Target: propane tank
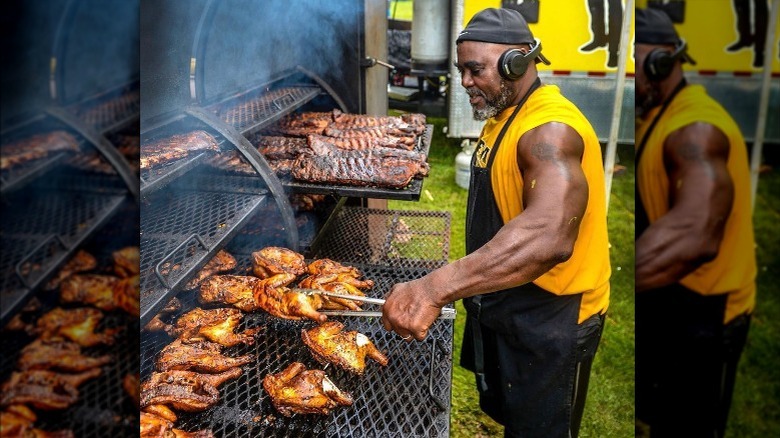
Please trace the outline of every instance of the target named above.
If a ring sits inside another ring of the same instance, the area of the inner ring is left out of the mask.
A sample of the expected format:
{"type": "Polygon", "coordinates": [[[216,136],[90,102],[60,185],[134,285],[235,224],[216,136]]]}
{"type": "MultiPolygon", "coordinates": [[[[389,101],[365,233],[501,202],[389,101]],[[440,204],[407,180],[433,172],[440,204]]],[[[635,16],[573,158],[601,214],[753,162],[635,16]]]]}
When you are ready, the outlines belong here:
{"type": "Polygon", "coordinates": [[[475,147],[469,139],[464,139],[461,145],[462,151],[457,154],[455,160],[455,178],[456,184],[462,188],[467,189],[469,188],[471,169],[471,162],[475,147]]]}
{"type": "Polygon", "coordinates": [[[441,66],[446,69],[449,57],[450,45],[449,31],[450,23],[450,0],[427,0],[425,1],[414,1],[413,6],[413,15],[411,35],[411,56],[413,64],[432,67],[441,66]]]}

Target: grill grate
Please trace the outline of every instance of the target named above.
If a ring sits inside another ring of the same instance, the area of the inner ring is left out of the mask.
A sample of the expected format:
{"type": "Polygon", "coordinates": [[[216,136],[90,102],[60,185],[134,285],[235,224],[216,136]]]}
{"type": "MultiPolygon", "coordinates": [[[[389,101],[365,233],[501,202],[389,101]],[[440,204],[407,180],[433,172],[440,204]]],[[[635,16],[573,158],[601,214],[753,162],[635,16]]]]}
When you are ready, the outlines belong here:
{"type": "Polygon", "coordinates": [[[167,301],[166,297],[182,282],[186,280],[205,264],[208,256],[216,253],[222,242],[232,237],[236,230],[241,228],[247,219],[266,199],[265,195],[222,192],[204,192],[173,190],[157,193],[152,201],[141,206],[141,321],[144,325],[167,301]]]}
{"type": "Polygon", "coordinates": [[[31,197],[28,192],[23,199],[11,200],[10,205],[24,205],[25,209],[4,209],[0,235],[3,247],[0,270],[2,274],[0,298],[2,302],[2,320],[4,321],[24,300],[79,244],[107,221],[122,204],[124,197],[116,194],[98,195],[90,193],[63,191],[41,191],[31,197]],[[20,268],[21,276],[16,272],[20,268]]]}
{"type": "MultiPolygon", "coordinates": [[[[220,404],[202,413],[180,415],[176,426],[188,430],[211,429],[217,437],[239,437],[262,436],[287,437],[316,436],[376,436],[380,434],[409,437],[449,436],[450,387],[453,326],[453,320],[439,320],[432,326],[426,341],[407,343],[396,334],[385,332],[378,318],[330,317],[344,323],[347,328],[366,334],[391,359],[385,368],[369,360],[364,377],[356,377],[331,365],[325,369],[328,376],[338,387],[349,392],[354,398],[354,406],[337,408],[328,415],[296,415],[291,418],[284,417],[275,410],[262,387],[262,380],[265,375],[278,372],[294,361],[300,361],[310,368],[322,369],[322,365],[315,361],[301,340],[300,330],[316,325],[311,321],[290,321],[275,318],[261,312],[246,315],[238,330],[260,326],[264,327],[253,346],[240,346],[226,349],[226,354],[233,356],[251,353],[255,355],[256,361],[245,367],[242,376],[220,387],[220,404]]],[[[428,270],[410,268],[400,269],[384,266],[355,264],[365,275],[377,284],[367,295],[381,298],[393,284],[418,278],[426,274],[428,270]]],[[[142,381],[151,374],[155,355],[173,339],[162,333],[144,333],[141,342],[142,381]]],[[[182,313],[197,305],[196,292],[185,292],[178,295],[183,304],[182,313]]],[[[238,273],[249,269],[251,256],[234,254],[239,262],[238,273]]]]}
{"type": "MultiPolygon", "coordinates": [[[[105,312],[97,331],[102,331],[106,328],[119,327],[125,328],[114,345],[82,348],[82,353],[89,356],[112,355],[116,360],[102,367],[102,375],[79,386],[79,401],[63,411],[38,411],[38,420],[34,425],[44,430],[71,429],[76,437],[129,437],[138,436],[138,408],[122,388],[122,380],[125,375],[138,373],[140,367],[139,350],[139,328],[138,319],[119,311],[105,312]]],[[[137,245],[137,229],[134,237],[130,232],[133,227],[131,221],[120,220],[116,227],[104,229],[83,247],[98,258],[98,272],[110,273],[112,264],[111,252],[127,245],[137,245]]],[[[14,369],[22,348],[34,339],[23,332],[9,332],[0,337],[0,346],[3,352],[0,364],[0,381],[5,381],[14,369]]],[[[58,305],[58,292],[40,292],[35,295],[41,303],[40,309],[24,316],[25,322],[31,322],[58,305]]],[[[134,210],[137,218],[137,206],[127,204],[129,214],[134,210]]],[[[62,307],[80,307],[75,304],[62,307]]]]}
{"type": "Polygon", "coordinates": [[[124,125],[130,121],[138,117],[140,113],[140,89],[135,88],[118,95],[110,95],[96,100],[91,100],[87,102],[78,104],[70,109],[79,118],[99,132],[106,133],[124,125]]]}
{"type": "Polygon", "coordinates": [[[259,95],[254,95],[242,98],[225,105],[216,105],[211,109],[218,117],[244,134],[268,125],[305,104],[320,94],[320,88],[311,86],[305,87],[286,87],[268,91],[259,95]]]}
{"type": "Polygon", "coordinates": [[[403,268],[417,268],[434,269],[446,264],[449,253],[449,238],[451,217],[450,212],[422,211],[383,210],[358,207],[346,207],[339,210],[335,219],[326,236],[316,243],[313,252],[315,258],[330,258],[347,263],[367,263],[403,268]]]}

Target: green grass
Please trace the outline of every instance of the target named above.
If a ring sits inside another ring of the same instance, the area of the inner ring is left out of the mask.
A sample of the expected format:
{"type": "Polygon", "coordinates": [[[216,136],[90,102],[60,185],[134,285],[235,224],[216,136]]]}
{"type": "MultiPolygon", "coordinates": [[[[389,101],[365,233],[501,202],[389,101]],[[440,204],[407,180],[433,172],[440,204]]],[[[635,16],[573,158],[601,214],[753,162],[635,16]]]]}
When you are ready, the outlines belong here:
{"type": "MultiPolygon", "coordinates": [[[[580,437],[633,436],[633,274],[634,258],[633,243],[634,237],[633,214],[634,184],[633,163],[625,160],[633,158],[633,150],[629,149],[619,154],[628,170],[614,180],[609,219],[613,271],[612,284],[612,301],[601,345],[594,364],[588,397],[580,437]]],[[[389,208],[403,210],[446,210],[452,213],[450,247],[450,261],[465,256],[464,236],[467,191],[456,185],[454,160],[460,149],[460,140],[447,138],[441,129],[446,125],[446,119],[428,117],[428,122],[435,125],[429,160],[432,169],[423,186],[423,192],[419,202],[389,201],[389,208]]],[[[473,373],[458,366],[465,320],[465,309],[457,302],[458,315],[455,324],[452,389],[451,437],[497,437],[503,435],[503,428],[480,411],[473,373]]]]}
{"type": "Polygon", "coordinates": [[[729,421],[727,436],[754,437],[780,436],[780,341],[780,287],[780,237],[777,226],[780,221],[780,175],[774,171],[760,176],[753,221],[757,245],[756,252],[758,271],[757,283],[758,287],[756,308],[753,315],[747,343],[740,362],[729,421]]]}

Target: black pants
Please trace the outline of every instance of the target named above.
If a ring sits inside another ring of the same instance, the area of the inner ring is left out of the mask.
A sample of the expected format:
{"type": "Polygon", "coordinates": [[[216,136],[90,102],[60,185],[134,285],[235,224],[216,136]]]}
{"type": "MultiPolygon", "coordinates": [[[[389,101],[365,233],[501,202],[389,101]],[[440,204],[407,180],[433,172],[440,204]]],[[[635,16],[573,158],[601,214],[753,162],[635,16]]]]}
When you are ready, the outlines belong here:
{"type": "Polygon", "coordinates": [[[636,419],[650,426],[650,437],[723,437],[734,387],[737,365],[746,341],[750,319],[749,315],[739,316],[728,324],[723,324],[726,296],[701,296],[679,285],[641,293],[636,298],[635,350],[636,354],[636,419]]]}
{"type": "Polygon", "coordinates": [[[486,414],[505,427],[505,437],[577,437],[584,407],[591,367],[603,330],[604,315],[595,315],[578,325],[576,321],[580,300],[579,296],[557,296],[541,291],[525,290],[521,293],[532,300],[519,304],[510,299],[494,301],[481,309],[481,322],[476,319],[471,303],[464,301],[469,314],[461,361],[465,368],[475,371],[473,359],[480,343],[484,361],[484,374],[476,374],[480,397],[480,407],[486,414]],[[481,342],[473,343],[473,330],[475,325],[479,325],[481,342]],[[499,319],[494,315],[504,312],[504,317],[499,319]]]}

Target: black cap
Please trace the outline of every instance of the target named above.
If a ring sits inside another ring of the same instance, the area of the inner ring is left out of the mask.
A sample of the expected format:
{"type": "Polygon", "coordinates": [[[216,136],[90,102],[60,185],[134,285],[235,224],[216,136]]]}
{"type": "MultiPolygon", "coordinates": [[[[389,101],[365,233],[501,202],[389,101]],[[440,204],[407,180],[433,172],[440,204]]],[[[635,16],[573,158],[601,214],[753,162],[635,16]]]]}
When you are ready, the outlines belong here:
{"type": "MultiPolygon", "coordinates": [[[[458,44],[464,41],[475,41],[510,45],[529,44],[534,45],[536,41],[524,17],[517,10],[504,8],[487,8],[474,15],[466,26],[459,34],[456,43],[458,44]]],[[[539,52],[537,62],[541,61],[548,65],[551,63],[539,52]]]]}
{"type": "MultiPolygon", "coordinates": [[[[640,44],[671,45],[678,47],[684,43],[677,33],[672,21],[670,17],[662,10],[658,8],[637,8],[635,18],[635,43],[640,44]]],[[[681,61],[695,64],[695,62],[684,49],[680,56],[681,61]]]]}

